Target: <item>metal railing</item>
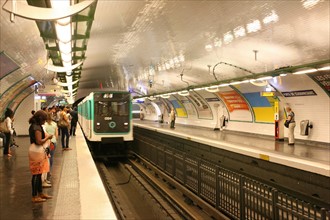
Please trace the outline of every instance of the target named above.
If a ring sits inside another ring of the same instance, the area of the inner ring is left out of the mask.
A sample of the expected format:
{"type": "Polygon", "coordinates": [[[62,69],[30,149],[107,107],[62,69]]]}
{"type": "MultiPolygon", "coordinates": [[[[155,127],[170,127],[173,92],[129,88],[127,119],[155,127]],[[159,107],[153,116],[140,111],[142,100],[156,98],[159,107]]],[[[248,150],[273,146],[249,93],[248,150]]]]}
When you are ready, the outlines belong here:
{"type": "Polygon", "coordinates": [[[142,156],[171,176],[223,213],[233,219],[243,219],[247,220],[251,219],[266,220],[271,219],[276,220],[280,219],[287,220],[330,220],[330,211],[319,205],[299,198],[299,196],[286,194],[286,192],[273,186],[268,185],[233,171],[220,167],[211,161],[207,161],[166,145],[167,144],[156,140],[136,134],[134,151],[142,156]]]}

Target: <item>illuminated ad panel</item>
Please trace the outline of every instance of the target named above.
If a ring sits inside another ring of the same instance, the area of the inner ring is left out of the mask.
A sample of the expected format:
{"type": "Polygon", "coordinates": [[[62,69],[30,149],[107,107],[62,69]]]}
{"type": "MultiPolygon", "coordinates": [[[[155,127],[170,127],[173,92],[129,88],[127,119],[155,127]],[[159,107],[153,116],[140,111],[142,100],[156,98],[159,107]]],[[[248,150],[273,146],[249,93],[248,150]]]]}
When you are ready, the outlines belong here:
{"type": "Polygon", "coordinates": [[[164,115],[170,113],[171,108],[170,107],[167,102],[163,99],[162,98],[158,100],[160,101],[155,102],[159,108],[162,114],[164,115]]]}
{"type": "Polygon", "coordinates": [[[192,91],[191,90],[190,95],[188,98],[195,107],[196,111],[197,109],[198,118],[203,119],[213,119],[213,116],[212,111],[210,108],[210,107],[203,97],[196,93],[197,92],[192,91]]]}
{"type": "Polygon", "coordinates": [[[3,113],[9,104],[15,100],[22,91],[31,86],[31,87],[32,91],[34,89],[32,86],[37,82],[33,77],[29,76],[25,78],[24,78],[13,85],[6,91],[0,96],[1,103],[0,108],[0,113],[3,113]]]}
{"type": "Polygon", "coordinates": [[[330,71],[319,71],[314,73],[308,74],[307,75],[315,81],[328,95],[329,97],[330,95],[330,71]]]}
{"type": "Polygon", "coordinates": [[[255,122],[275,123],[274,122],[274,104],[276,100],[273,96],[264,97],[260,95],[260,92],[255,92],[251,93],[245,93],[243,94],[244,96],[248,101],[254,112],[255,118],[255,122]]]}
{"type": "Polygon", "coordinates": [[[184,106],[187,112],[188,116],[197,116],[196,110],[194,106],[188,98],[187,96],[182,96],[178,95],[176,96],[175,96],[184,106]]]}
{"type": "Polygon", "coordinates": [[[19,94],[18,94],[16,98],[12,100],[12,102],[8,104],[8,108],[9,108],[15,112],[18,107],[22,101],[32,93],[34,93],[34,88],[30,87],[27,88],[19,94]]]}
{"type": "Polygon", "coordinates": [[[187,113],[185,108],[183,104],[178,100],[177,100],[175,96],[171,96],[169,99],[169,100],[172,104],[172,105],[174,108],[176,112],[177,117],[187,117],[187,113]]]}
{"type": "Polygon", "coordinates": [[[242,96],[236,91],[231,89],[232,90],[221,91],[216,93],[222,100],[225,103],[226,107],[230,114],[230,120],[247,121],[252,121],[252,115],[248,104],[242,96]]]}
{"type": "Polygon", "coordinates": [[[156,111],[154,106],[149,102],[147,103],[145,103],[145,108],[146,114],[156,114],[156,111]]]}
{"type": "Polygon", "coordinates": [[[162,99],[161,98],[162,102],[164,102],[168,112],[168,115],[171,111],[172,106],[174,108],[171,102],[167,99],[162,99]]]}

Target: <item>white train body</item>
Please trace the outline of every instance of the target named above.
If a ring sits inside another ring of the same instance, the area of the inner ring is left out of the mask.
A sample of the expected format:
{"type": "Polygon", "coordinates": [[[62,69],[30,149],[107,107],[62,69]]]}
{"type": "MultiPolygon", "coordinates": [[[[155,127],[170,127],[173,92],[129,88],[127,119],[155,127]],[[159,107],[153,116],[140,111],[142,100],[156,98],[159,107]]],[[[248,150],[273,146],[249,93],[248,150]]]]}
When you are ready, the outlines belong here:
{"type": "Polygon", "coordinates": [[[129,92],[114,92],[104,91],[102,92],[92,92],[80,102],[78,106],[79,122],[85,136],[89,141],[107,143],[111,143],[131,141],[133,140],[132,109],[130,94],[129,92]]]}

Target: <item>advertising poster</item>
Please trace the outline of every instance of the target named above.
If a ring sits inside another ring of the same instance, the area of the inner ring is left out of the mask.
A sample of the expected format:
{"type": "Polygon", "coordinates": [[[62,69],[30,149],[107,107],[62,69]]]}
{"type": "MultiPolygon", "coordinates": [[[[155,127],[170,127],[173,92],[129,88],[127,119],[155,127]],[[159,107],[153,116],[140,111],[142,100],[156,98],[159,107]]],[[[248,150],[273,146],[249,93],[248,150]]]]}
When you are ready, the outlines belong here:
{"type": "Polygon", "coordinates": [[[182,102],[183,104],[184,105],[188,115],[190,116],[194,116],[198,115],[196,113],[196,111],[194,106],[189,99],[185,96],[176,95],[176,97],[179,101],[180,99],[181,104],[182,102]]]}
{"type": "Polygon", "coordinates": [[[213,119],[213,116],[212,111],[210,107],[204,98],[197,93],[193,91],[191,93],[190,91],[190,96],[188,98],[195,107],[197,111],[198,117],[198,118],[203,119],[213,119]]]}
{"type": "Polygon", "coordinates": [[[186,110],[183,104],[177,99],[176,98],[175,96],[171,96],[169,99],[169,100],[174,108],[176,112],[177,117],[188,117],[186,110]]]}
{"type": "Polygon", "coordinates": [[[255,92],[251,93],[245,93],[243,94],[246,99],[249,103],[253,110],[255,117],[255,122],[274,123],[274,104],[276,99],[272,96],[270,96],[264,97],[260,95],[260,92],[255,92]]]}
{"type": "Polygon", "coordinates": [[[313,73],[307,75],[311,78],[328,94],[329,97],[330,95],[330,72],[328,71],[320,71],[313,73]]]}
{"type": "Polygon", "coordinates": [[[236,91],[231,89],[232,90],[221,91],[216,93],[221,100],[222,100],[226,107],[229,113],[229,120],[241,121],[252,122],[253,120],[253,115],[246,100],[236,91]]]}
{"type": "Polygon", "coordinates": [[[170,108],[164,100],[165,99],[160,98],[162,99],[158,99],[160,100],[154,103],[158,106],[158,107],[160,110],[161,114],[166,115],[168,115],[170,110],[170,108]]]}
{"type": "Polygon", "coordinates": [[[249,107],[245,100],[244,99],[240,94],[233,90],[232,91],[220,92],[216,93],[219,95],[226,105],[229,112],[233,112],[237,110],[248,110],[249,112],[249,107]]]}
{"type": "Polygon", "coordinates": [[[154,114],[156,114],[156,111],[153,105],[149,102],[147,103],[145,103],[145,110],[147,115],[154,114]]]}
{"type": "Polygon", "coordinates": [[[0,106],[0,112],[4,112],[7,107],[10,103],[15,101],[15,100],[22,91],[29,87],[31,87],[31,90],[34,91],[34,87],[33,86],[36,82],[33,78],[29,76],[19,81],[13,85],[6,91],[0,96],[1,103],[0,106]]]}
{"type": "Polygon", "coordinates": [[[17,108],[24,99],[32,93],[34,92],[34,89],[30,87],[27,88],[17,96],[17,98],[11,101],[13,102],[9,103],[8,108],[9,108],[15,112],[17,108]]]}

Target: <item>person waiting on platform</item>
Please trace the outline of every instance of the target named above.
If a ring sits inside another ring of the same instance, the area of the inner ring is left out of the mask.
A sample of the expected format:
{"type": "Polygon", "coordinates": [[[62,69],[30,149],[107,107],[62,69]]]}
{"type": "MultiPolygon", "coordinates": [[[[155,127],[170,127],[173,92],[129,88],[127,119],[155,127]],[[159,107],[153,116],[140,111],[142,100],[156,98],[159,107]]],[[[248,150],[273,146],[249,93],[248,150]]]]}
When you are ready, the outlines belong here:
{"type": "Polygon", "coordinates": [[[14,117],[14,113],[11,109],[7,108],[5,112],[5,117],[4,122],[3,122],[5,127],[4,131],[2,131],[5,135],[6,138],[4,139],[6,140],[4,145],[3,154],[8,157],[10,157],[12,156],[10,151],[10,147],[13,133],[14,133],[13,127],[12,125],[14,117]]]}
{"type": "Polygon", "coordinates": [[[144,113],[142,107],[140,110],[140,120],[144,120],[144,113]]]}
{"type": "Polygon", "coordinates": [[[2,140],[2,146],[1,147],[5,146],[6,142],[6,136],[1,130],[1,126],[0,128],[0,137],[2,140]]]}
{"type": "Polygon", "coordinates": [[[67,115],[68,113],[67,114],[68,109],[66,108],[64,108],[63,111],[61,111],[59,120],[58,125],[59,129],[60,127],[61,134],[61,138],[62,150],[71,150],[71,148],[69,148],[69,131],[70,123],[69,119],[67,115]]]}
{"type": "Polygon", "coordinates": [[[290,107],[286,107],[286,111],[288,116],[286,120],[286,122],[287,120],[289,124],[288,131],[288,139],[289,145],[294,145],[295,140],[294,137],[294,130],[296,125],[295,120],[295,115],[291,108],[290,107]]]}
{"type": "Polygon", "coordinates": [[[175,128],[175,122],[176,118],[174,108],[171,108],[170,117],[170,128],[175,128]]]}
{"type": "Polygon", "coordinates": [[[30,169],[32,176],[31,185],[32,183],[32,202],[38,203],[39,202],[43,202],[47,199],[51,199],[53,197],[43,193],[42,188],[42,179],[41,177],[43,172],[48,172],[49,168],[48,159],[45,154],[45,150],[43,149],[43,145],[48,143],[50,139],[52,139],[53,135],[46,135],[42,126],[46,121],[47,117],[47,113],[42,110],[38,110],[29,120],[30,125],[29,130],[30,143],[31,143],[29,150],[29,159],[30,169]]]}
{"type": "Polygon", "coordinates": [[[43,178],[43,185],[44,187],[48,187],[51,186],[51,174],[54,158],[55,151],[57,143],[58,134],[58,130],[57,123],[52,120],[52,114],[50,111],[47,115],[47,120],[45,124],[44,125],[44,129],[47,134],[53,135],[52,139],[51,140],[49,150],[50,148],[50,156],[49,161],[50,165],[50,169],[45,178],[44,180],[43,178]]]}
{"type": "Polygon", "coordinates": [[[78,120],[78,116],[77,109],[75,106],[71,112],[70,110],[71,119],[70,134],[70,136],[76,136],[76,129],[78,120]]]}

